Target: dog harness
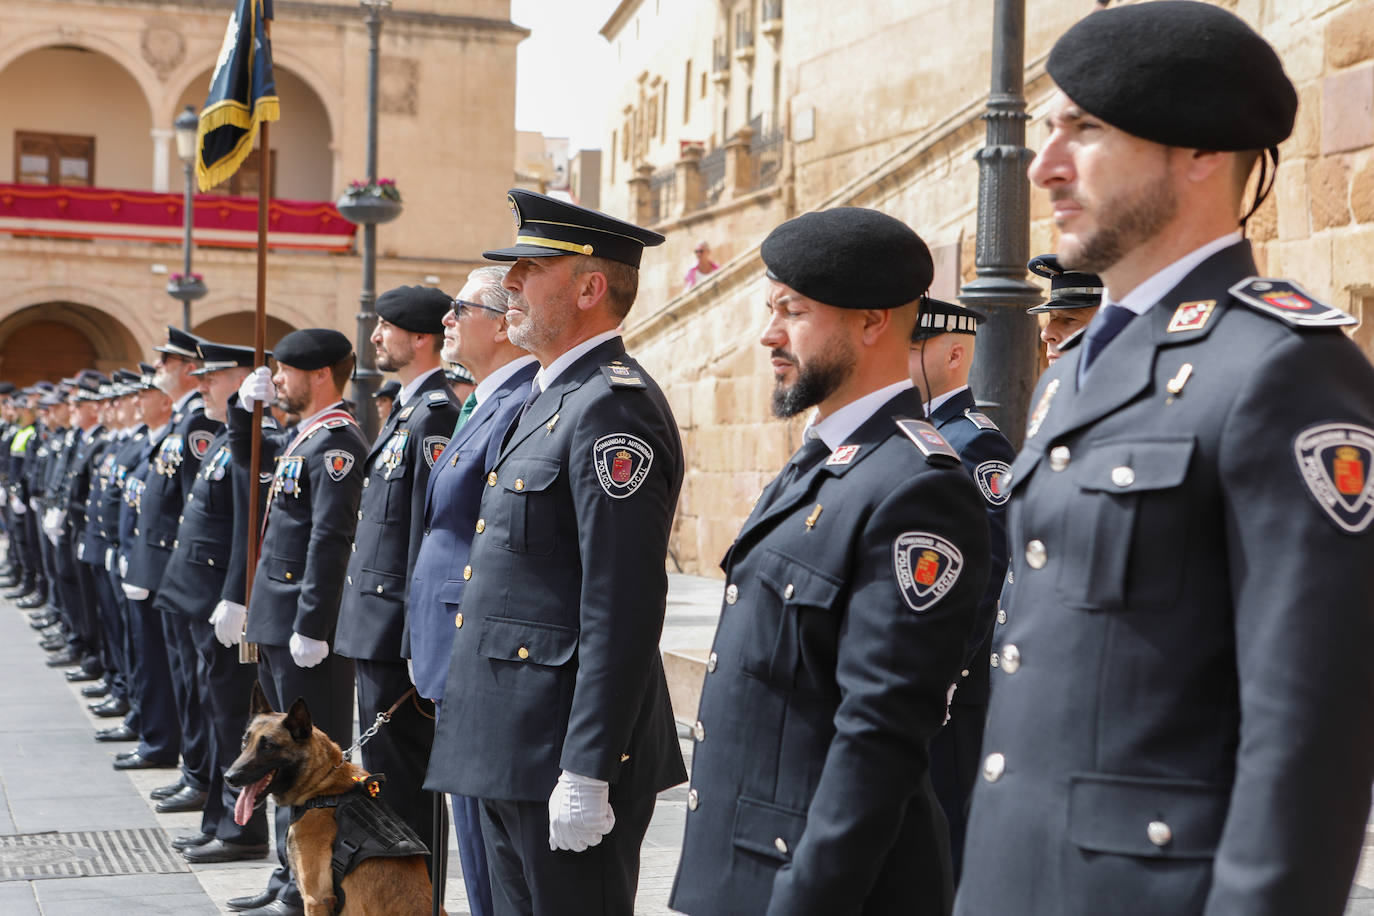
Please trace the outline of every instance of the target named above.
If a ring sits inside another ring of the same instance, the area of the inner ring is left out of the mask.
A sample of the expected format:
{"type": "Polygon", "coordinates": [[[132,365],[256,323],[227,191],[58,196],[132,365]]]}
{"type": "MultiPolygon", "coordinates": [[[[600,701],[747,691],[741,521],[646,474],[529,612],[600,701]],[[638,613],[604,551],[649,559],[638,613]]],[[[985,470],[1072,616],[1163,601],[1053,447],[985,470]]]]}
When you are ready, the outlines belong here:
{"type": "Polygon", "coordinates": [[[356,785],[345,793],[315,797],[291,808],[291,824],[296,822],[311,808],[335,808],[336,834],[334,841],[331,862],[337,913],[344,905],[343,878],[365,860],[376,857],[401,857],[430,854],[428,847],[379,795],[384,775],[377,774],[362,778],[355,777],[356,785]]]}

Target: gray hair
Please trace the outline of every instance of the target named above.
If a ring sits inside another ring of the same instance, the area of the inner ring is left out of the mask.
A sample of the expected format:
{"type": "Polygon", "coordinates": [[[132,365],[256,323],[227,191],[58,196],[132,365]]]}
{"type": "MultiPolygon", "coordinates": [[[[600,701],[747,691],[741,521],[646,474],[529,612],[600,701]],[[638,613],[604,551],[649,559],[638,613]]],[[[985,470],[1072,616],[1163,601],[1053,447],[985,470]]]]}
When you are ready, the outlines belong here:
{"type": "Polygon", "coordinates": [[[503,313],[507,310],[512,292],[503,287],[502,283],[509,270],[509,266],[486,265],[469,272],[468,280],[480,283],[481,287],[477,295],[481,303],[489,308],[497,310],[503,313]]]}

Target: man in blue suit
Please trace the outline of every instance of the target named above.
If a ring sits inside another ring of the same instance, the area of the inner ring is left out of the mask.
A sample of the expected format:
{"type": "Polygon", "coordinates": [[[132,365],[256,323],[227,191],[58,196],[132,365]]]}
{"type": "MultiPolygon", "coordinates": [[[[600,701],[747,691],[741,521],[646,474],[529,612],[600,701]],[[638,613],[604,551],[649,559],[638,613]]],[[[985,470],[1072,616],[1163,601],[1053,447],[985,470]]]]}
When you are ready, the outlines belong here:
{"type": "MultiPolygon", "coordinates": [[[[465,583],[462,573],[468,562],[472,536],[485,525],[477,516],[487,471],[499,450],[503,435],[526,400],[537,365],[535,358],[508,341],[505,314],[511,293],[502,286],[507,267],[486,266],[473,270],[445,318],[443,359],[466,366],[478,384],[464,403],[455,432],[430,474],[425,503],[424,536],[414,567],[402,653],[412,661],[412,678],[420,694],[440,705],[449,668],[455,615],[465,583]]],[[[474,916],[492,914],[491,892],[476,799],[454,795],[453,812],[468,899],[474,916]]]]}

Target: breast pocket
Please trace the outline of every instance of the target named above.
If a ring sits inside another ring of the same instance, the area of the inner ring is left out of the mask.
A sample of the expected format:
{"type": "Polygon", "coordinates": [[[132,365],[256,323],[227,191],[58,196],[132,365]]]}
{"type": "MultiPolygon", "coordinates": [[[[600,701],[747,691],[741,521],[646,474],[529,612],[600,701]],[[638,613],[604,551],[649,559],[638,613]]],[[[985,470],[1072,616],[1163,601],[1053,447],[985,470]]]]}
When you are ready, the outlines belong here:
{"type": "Polygon", "coordinates": [[[1072,468],[1077,492],[1063,514],[1063,561],[1058,582],[1059,592],[1069,606],[1082,609],[1121,610],[1173,602],[1179,593],[1187,548],[1188,491],[1184,486],[1194,450],[1193,438],[1100,442],[1072,468]]]}
{"type": "Polygon", "coordinates": [[[839,580],[773,548],[766,548],[756,571],[752,605],[742,612],[748,615],[746,626],[748,632],[741,654],[741,667],[745,673],[784,691],[813,693],[834,691],[834,670],[838,639],[839,615],[835,609],[841,586],[839,580]]]}
{"type": "Polygon", "coordinates": [[[554,486],[561,472],[561,460],[547,457],[532,457],[507,462],[496,473],[497,484],[501,489],[497,511],[493,513],[499,522],[497,530],[498,544],[516,552],[548,556],[555,548],[558,506],[554,486]],[[501,532],[505,534],[504,543],[499,540],[501,532]]]}

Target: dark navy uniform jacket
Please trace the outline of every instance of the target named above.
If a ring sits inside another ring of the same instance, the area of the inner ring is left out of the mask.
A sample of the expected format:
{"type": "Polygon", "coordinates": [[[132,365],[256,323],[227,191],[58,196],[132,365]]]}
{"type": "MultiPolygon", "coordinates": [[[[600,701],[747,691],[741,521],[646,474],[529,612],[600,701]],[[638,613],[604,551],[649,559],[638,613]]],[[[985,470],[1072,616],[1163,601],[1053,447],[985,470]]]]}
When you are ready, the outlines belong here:
{"type": "Polygon", "coordinates": [[[1374,668],[1359,653],[1374,642],[1374,539],[1369,468],[1374,454],[1374,368],[1339,328],[1295,327],[1316,310],[1277,281],[1251,281],[1249,295],[1274,297],[1266,310],[1238,298],[1255,268],[1247,241],[1213,254],[1111,341],[1079,390],[1075,381],[1083,348],[1072,348],[1048,370],[1035,391],[1025,445],[1012,467],[1009,526],[1014,584],[995,643],[998,655],[984,744],[985,764],[971,807],[965,861],[990,864],[960,886],[957,914],[1216,914],[1335,916],[1342,913],[1364,836],[1374,770],[1374,668]]]}
{"type": "Polygon", "coordinates": [[[666,550],[684,468],[677,426],[662,392],[614,338],[593,348],[552,381],[524,415],[488,473],[480,511],[483,522],[462,575],[467,584],[455,622],[453,652],[425,788],[490,799],[546,802],[562,769],[611,783],[611,798],[643,798],[686,778],[658,647],[666,605],[666,550]]]}
{"type": "MultiPolygon", "coordinates": [[[[362,487],[362,468],[367,448],[357,423],[339,416],[312,428],[302,426],[303,436],[293,446],[288,441],[276,456],[274,476],[267,500],[266,523],[248,611],[246,638],[252,642],[285,648],[293,632],[332,643],[362,487]]],[[[250,460],[251,413],[235,406],[230,409],[230,443],[236,460],[248,468],[250,460]]],[[[331,409],[342,413],[342,401],[331,409]]]]}
{"type": "Polygon", "coordinates": [[[67,513],[66,526],[71,535],[75,558],[88,563],[103,563],[103,557],[97,559],[86,556],[86,530],[89,525],[87,506],[91,492],[99,486],[99,464],[108,442],[108,433],[98,425],[91,429],[89,434],[78,431],[78,438],[66,472],[67,477],[64,489],[66,502],[62,509],[67,513]]]}
{"type": "Polygon", "coordinates": [[[989,522],[990,564],[987,589],[979,605],[976,623],[968,642],[953,701],[954,705],[981,706],[987,703],[991,644],[999,597],[1008,565],[1005,508],[1008,494],[1005,480],[1016,452],[995,423],[978,409],[971,390],[965,389],[950,397],[932,412],[929,419],[957,452],[984,499],[989,522]]]}
{"type": "Polygon", "coordinates": [[[185,499],[211,443],[222,424],[205,416],[202,396],[197,391],[172,415],[170,431],[159,442],[150,459],[150,467],[140,505],[139,529],[134,544],[125,546],[129,559],[126,583],[156,592],[172,552],[185,499]]]}
{"type": "Polygon", "coordinates": [[[340,606],[334,650],[347,657],[400,662],[409,576],[424,533],[424,499],[432,468],[451,437],[460,410],[442,370],[437,370],[421,382],[408,403],[393,410],[366,459],[363,471],[363,492],[340,606]]]}
{"type": "Polygon", "coordinates": [[[883,405],[831,454],[782,488],[776,479],[763,493],[722,563],[728,584],[700,701],[684,843],[670,906],[688,914],[945,914],[953,895],[947,832],[928,779],[928,741],[943,723],[947,688],[954,681],[987,579],[988,529],[983,501],[954,453],[930,425],[908,419],[928,454],[899,429],[898,419],[922,417],[920,397],[909,388],[883,405]]]}
{"type": "Polygon", "coordinates": [[[533,362],[517,370],[482,401],[445,449],[429,478],[422,518],[423,536],[413,568],[402,653],[413,660],[414,681],[421,696],[441,701],[450,661],[455,619],[467,581],[463,577],[475,532],[488,469],[495,463],[505,433],[527,398],[537,365],[533,362]]]}

